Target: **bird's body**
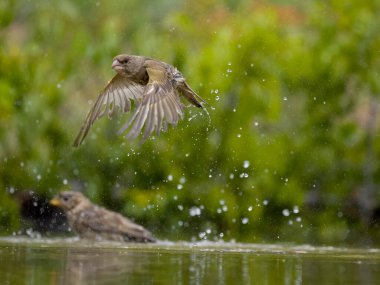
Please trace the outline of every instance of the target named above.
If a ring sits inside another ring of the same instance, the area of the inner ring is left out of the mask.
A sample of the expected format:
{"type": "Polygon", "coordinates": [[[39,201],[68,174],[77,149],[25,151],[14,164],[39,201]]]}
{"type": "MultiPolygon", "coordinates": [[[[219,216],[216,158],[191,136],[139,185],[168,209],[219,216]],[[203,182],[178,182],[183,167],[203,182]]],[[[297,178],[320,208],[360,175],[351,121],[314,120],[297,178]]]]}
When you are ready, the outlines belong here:
{"type": "Polygon", "coordinates": [[[63,209],[67,217],[70,226],[80,237],[95,240],[129,241],[138,242],[154,242],[155,240],[150,232],[141,226],[136,224],[130,220],[117,213],[91,203],[81,192],[66,191],[61,193],[51,200],[50,203],[63,209]]]}
{"type": "Polygon", "coordinates": [[[131,109],[131,99],[136,103],[136,110],[131,116],[128,122],[121,128],[120,133],[132,127],[127,135],[128,138],[136,138],[144,128],[143,138],[147,138],[154,130],[158,135],[161,130],[167,130],[167,123],[175,126],[183,116],[184,112],[183,106],[178,95],[184,96],[191,104],[202,109],[205,101],[194,92],[186,82],[182,74],[173,66],[163,62],[146,57],[122,54],[115,57],[111,66],[117,73],[104,89],[89,112],[81,129],[74,142],[74,146],[79,146],[83,141],[95,121],[99,118],[106,114],[111,117],[117,109],[128,113],[131,109]]]}

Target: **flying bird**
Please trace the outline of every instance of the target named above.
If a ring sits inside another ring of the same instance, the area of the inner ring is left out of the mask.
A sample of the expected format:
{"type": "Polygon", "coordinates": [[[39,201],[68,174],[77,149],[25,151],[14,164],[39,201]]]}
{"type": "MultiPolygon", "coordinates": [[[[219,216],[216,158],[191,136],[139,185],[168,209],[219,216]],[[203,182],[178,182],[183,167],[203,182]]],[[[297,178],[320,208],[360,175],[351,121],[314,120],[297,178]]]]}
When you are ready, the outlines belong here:
{"type": "Polygon", "coordinates": [[[150,232],[143,227],[137,224],[117,213],[91,203],[81,192],[65,191],[60,193],[49,201],[51,205],[62,208],[65,213],[71,229],[77,233],[80,237],[95,240],[129,241],[136,242],[155,242],[155,239],[150,232]]]}
{"type": "Polygon", "coordinates": [[[169,64],[143,56],[122,54],[115,57],[112,63],[112,67],[117,73],[109,82],[101,93],[88,113],[86,118],[74,142],[74,146],[77,147],[81,145],[95,121],[105,115],[110,118],[117,111],[126,112],[130,112],[132,107],[131,100],[135,103],[135,110],[125,125],[120,129],[119,134],[130,128],[126,137],[132,139],[136,138],[144,128],[143,138],[145,139],[155,131],[158,135],[162,130],[166,131],[168,123],[176,127],[179,120],[183,118],[184,112],[184,107],[180,100],[180,94],[184,97],[193,105],[199,108],[204,109],[203,105],[207,103],[191,89],[184,77],[176,68],[169,64]]]}

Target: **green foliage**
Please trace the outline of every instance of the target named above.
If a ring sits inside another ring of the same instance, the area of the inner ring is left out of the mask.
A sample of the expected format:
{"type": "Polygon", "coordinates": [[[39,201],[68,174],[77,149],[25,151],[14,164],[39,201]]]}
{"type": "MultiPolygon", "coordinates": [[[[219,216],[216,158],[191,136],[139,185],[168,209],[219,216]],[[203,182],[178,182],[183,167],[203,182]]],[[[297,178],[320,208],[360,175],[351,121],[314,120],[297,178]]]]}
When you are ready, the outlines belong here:
{"type": "Polygon", "coordinates": [[[0,160],[0,183],[4,190],[0,197],[0,216],[7,221],[0,230],[7,233],[17,228],[17,212],[6,191],[12,188],[19,190],[32,189],[37,192],[51,195],[68,187],[83,191],[94,201],[141,221],[161,238],[182,239],[199,238],[251,241],[274,240],[304,242],[343,242],[363,228],[362,217],[354,217],[354,222],[349,224],[352,200],[370,211],[380,204],[376,191],[378,183],[380,145],[376,135],[379,127],[376,109],[371,113],[371,108],[378,105],[380,64],[379,59],[380,2],[309,1],[301,6],[294,5],[286,6],[270,1],[255,5],[248,1],[107,1],[89,2],[64,0],[51,5],[50,1],[11,1],[10,5],[0,4],[0,160]],[[192,87],[213,106],[207,113],[188,107],[185,120],[177,127],[142,144],[125,140],[115,134],[126,120],[126,116],[96,122],[84,145],[78,149],[70,147],[91,102],[114,73],[110,68],[112,57],[120,53],[142,54],[172,63],[184,73],[192,87]]]}

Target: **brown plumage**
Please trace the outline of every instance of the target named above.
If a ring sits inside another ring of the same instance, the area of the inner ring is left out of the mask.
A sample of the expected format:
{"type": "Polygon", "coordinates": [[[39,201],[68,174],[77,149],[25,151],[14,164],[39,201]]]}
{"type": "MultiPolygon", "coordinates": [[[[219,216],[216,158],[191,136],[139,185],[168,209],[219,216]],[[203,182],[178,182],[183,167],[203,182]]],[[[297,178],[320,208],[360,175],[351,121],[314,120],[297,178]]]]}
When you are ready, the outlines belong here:
{"type": "Polygon", "coordinates": [[[176,126],[179,120],[182,119],[184,112],[182,103],[180,101],[179,94],[183,96],[192,104],[197,107],[202,108],[206,102],[192,90],[181,73],[174,67],[166,63],[142,56],[138,56],[122,54],[117,56],[113,60],[112,67],[117,73],[107,85],[99,96],[97,100],[90,110],[81,129],[74,142],[74,146],[78,147],[84,140],[95,121],[106,114],[111,117],[117,109],[128,113],[131,109],[131,100],[135,101],[136,107],[135,111],[131,116],[128,122],[120,129],[119,133],[122,133],[131,126],[127,138],[136,138],[144,128],[143,138],[146,139],[154,130],[158,135],[161,130],[167,130],[167,123],[176,126]]]}
{"type": "Polygon", "coordinates": [[[155,242],[155,240],[150,232],[141,226],[136,224],[130,220],[117,213],[91,203],[81,192],[66,191],[60,193],[49,202],[53,205],[62,208],[66,215],[70,226],[80,237],[89,239],[98,240],[128,241],[139,242],[155,242]]]}

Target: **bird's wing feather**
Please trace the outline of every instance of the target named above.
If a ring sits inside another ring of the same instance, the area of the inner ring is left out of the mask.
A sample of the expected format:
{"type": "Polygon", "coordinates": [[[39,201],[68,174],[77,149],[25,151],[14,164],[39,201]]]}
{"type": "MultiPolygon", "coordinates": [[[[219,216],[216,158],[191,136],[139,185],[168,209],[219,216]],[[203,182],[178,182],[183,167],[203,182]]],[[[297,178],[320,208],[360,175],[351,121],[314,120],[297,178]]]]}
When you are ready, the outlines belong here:
{"type": "Polygon", "coordinates": [[[132,125],[131,129],[127,135],[127,138],[136,138],[145,126],[143,138],[146,139],[155,129],[158,135],[162,128],[166,128],[167,123],[174,125],[177,125],[178,121],[183,117],[184,110],[177,93],[170,78],[168,77],[167,70],[163,64],[155,61],[147,60],[146,63],[146,68],[149,78],[148,84],[146,85],[140,105],[136,109],[134,113],[126,124],[120,129],[119,133],[122,133],[132,125]]]}
{"type": "Polygon", "coordinates": [[[117,74],[112,79],[107,85],[102,92],[98,97],[95,103],[90,110],[74,142],[74,146],[79,146],[85,138],[94,122],[106,114],[111,117],[116,110],[120,110],[124,112],[129,112],[131,108],[131,104],[130,100],[134,100],[138,103],[141,99],[143,95],[144,91],[144,86],[137,84],[132,81],[117,74]]]}
{"type": "Polygon", "coordinates": [[[136,224],[130,220],[118,214],[103,208],[97,207],[97,210],[91,209],[81,212],[80,218],[80,222],[83,226],[88,228],[95,232],[102,233],[117,234],[125,236],[132,239],[153,239],[150,232],[145,229],[141,226],[136,224]]]}

